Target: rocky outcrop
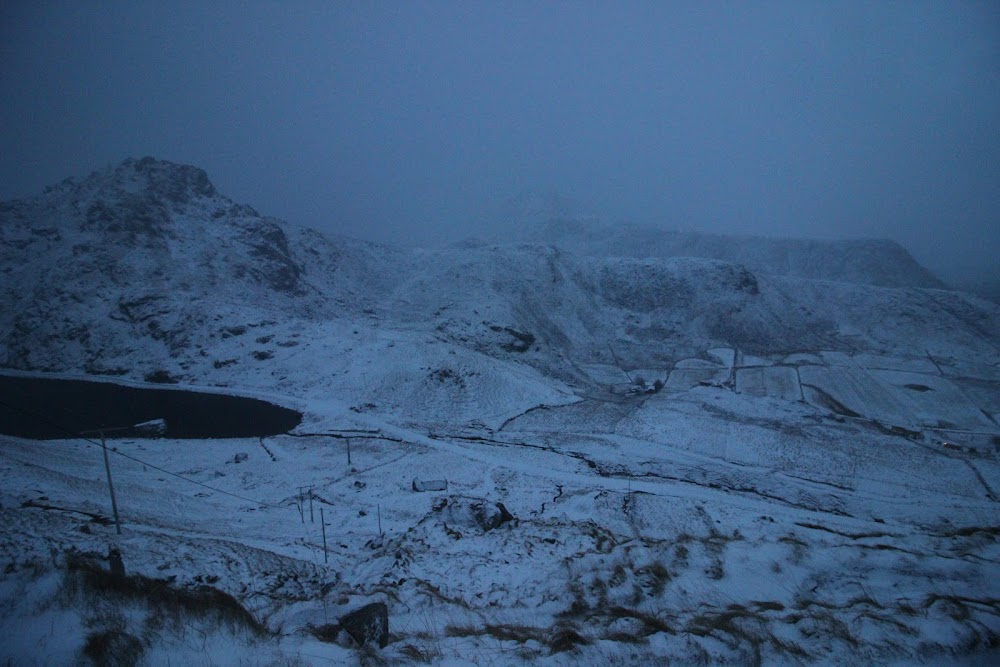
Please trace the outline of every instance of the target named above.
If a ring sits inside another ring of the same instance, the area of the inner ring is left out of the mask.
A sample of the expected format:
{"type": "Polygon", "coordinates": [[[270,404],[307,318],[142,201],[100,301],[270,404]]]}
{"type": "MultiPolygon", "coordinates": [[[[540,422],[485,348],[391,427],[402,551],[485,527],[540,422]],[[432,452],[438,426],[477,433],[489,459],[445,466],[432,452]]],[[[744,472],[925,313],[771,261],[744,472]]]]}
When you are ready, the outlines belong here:
{"type": "Polygon", "coordinates": [[[388,611],[386,604],[381,602],[377,602],[366,605],[347,614],[339,619],[340,626],[353,640],[358,646],[377,645],[382,649],[387,645],[389,636],[388,611]]]}

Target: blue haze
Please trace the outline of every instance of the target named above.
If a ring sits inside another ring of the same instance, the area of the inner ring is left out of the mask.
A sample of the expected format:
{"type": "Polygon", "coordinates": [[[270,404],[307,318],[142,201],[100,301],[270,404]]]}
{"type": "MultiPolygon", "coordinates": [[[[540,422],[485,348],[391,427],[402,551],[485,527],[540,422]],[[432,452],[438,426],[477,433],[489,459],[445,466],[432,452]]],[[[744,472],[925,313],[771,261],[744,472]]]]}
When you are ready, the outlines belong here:
{"type": "Polygon", "coordinates": [[[379,2],[137,2],[5,2],[0,10],[0,199],[28,196],[69,175],[80,175],[128,156],[149,155],[204,167],[221,191],[268,214],[329,231],[383,241],[435,243],[493,231],[503,200],[528,190],[558,191],[586,214],[685,229],[786,236],[896,239],[944,278],[1000,278],[1000,4],[992,2],[379,2]]]}

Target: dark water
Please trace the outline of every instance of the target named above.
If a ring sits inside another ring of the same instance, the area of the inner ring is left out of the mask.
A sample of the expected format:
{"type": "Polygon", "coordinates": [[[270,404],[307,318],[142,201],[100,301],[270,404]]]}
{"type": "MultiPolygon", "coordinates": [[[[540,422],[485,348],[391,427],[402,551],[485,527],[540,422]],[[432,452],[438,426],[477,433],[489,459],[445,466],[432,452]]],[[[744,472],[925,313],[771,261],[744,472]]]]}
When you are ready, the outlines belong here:
{"type": "MultiPolygon", "coordinates": [[[[257,399],[173,389],[139,388],[103,382],[0,376],[0,433],[35,439],[53,439],[66,438],[83,431],[130,425],[156,419],[166,419],[166,438],[234,438],[273,435],[287,432],[301,423],[302,413],[257,399]]],[[[107,437],[137,437],[135,433],[119,432],[107,437]]]]}

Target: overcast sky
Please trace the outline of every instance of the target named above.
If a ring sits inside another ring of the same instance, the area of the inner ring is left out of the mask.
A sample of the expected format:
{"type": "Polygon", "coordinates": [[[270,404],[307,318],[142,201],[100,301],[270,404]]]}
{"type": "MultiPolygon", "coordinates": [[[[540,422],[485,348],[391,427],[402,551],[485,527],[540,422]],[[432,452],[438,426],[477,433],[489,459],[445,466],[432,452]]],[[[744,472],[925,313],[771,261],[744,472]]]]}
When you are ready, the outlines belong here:
{"type": "Polygon", "coordinates": [[[653,222],[670,228],[807,237],[890,237],[903,243],[920,261],[943,274],[965,266],[998,276],[1000,265],[1000,3],[920,2],[551,2],[140,2],[0,2],[0,198],[24,197],[68,176],[79,176],[127,157],[148,155],[204,167],[220,191],[263,212],[325,230],[382,241],[427,242],[484,232],[505,200],[528,190],[554,191],[577,203],[579,211],[611,220],[653,222]]]}

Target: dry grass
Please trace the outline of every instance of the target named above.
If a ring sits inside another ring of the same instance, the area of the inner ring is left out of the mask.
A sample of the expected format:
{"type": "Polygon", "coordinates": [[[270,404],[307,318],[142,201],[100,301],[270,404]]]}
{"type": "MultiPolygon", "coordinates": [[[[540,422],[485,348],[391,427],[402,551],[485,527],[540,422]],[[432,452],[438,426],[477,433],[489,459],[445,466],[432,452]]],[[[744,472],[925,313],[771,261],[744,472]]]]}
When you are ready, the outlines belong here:
{"type": "Polygon", "coordinates": [[[88,634],[82,653],[96,665],[102,667],[132,667],[138,664],[144,654],[146,647],[142,640],[123,630],[116,628],[92,632],[88,634]]]}
{"type": "Polygon", "coordinates": [[[731,649],[742,651],[745,655],[747,662],[760,665],[763,660],[762,648],[769,646],[776,652],[801,660],[809,658],[807,652],[800,646],[793,642],[775,637],[770,630],[770,620],[761,611],[780,611],[785,608],[780,603],[768,602],[754,602],[755,611],[734,603],[722,611],[713,611],[700,614],[691,619],[685,627],[686,632],[699,637],[711,637],[725,644],[731,649]]]}
{"type": "Polygon", "coordinates": [[[657,596],[661,596],[672,577],[666,567],[657,560],[646,567],[640,568],[635,571],[640,578],[644,587],[649,588],[650,595],[657,596]]]}
{"type": "Polygon", "coordinates": [[[262,637],[270,634],[267,628],[232,596],[212,586],[204,585],[189,589],[175,587],[168,580],[154,579],[140,575],[118,576],[112,574],[90,559],[78,557],[68,557],[62,594],[67,597],[82,599],[95,607],[106,601],[120,603],[136,603],[148,608],[151,613],[149,625],[156,628],[172,622],[176,627],[191,618],[227,626],[233,630],[246,630],[255,636],[262,637]]]}
{"type": "Polygon", "coordinates": [[[447,626],[444,632],[445,636],[462,638],[475,637],[491,637],[500,641],[510,641],[522,645],[535,642],[549,649],[550,655],[574,650],[576,647],[590,644],[591,640],[578,632],[576,628],[564,623],[560,623],[550,628],[545,628],[514,624],[487,624],[481,627],[465,626],[447,626]]]}
{"type": "Polygon", "coordinates": [[[78,610],[83,625],[88,631],[79,658],[96,665],[129,666],[141,663],[148,647],[157,642],[164,632],[174,633],[180,638],[195,632],[204,639],[212,632],[227,631],[250,643],[274,635],[232,596],[221,590],[205,585],[189,588],[178,587],[168,580],[150,578],[137,574],[127,576],[109,573],[99,555],[74,552],[66,556],[61,583],[51,603],[78,610]]]}
{"type": "Polygon", "coordinates": [[[421,663],[430,664],[440,657],[440,652],[424,647],[420,647],[413,644],[405,644],[398,649],[399,653],[404,657],[414,662],[421,663]]]}
{"type": "Polygon", "coordinates": [[[761,646],[764,640],[760,626],[764,623],[762,618],[738,605],[733,605],[724,612],[707,612],[696,616],[689,621],[685,628],[686,632],[699,637],[711,637],[725,644],[732,649],[742,649],[749,652],[750,662],[755,665],[761,664],[761,646]]]}
{"type": "Polygon", "coordinates": [[[661,632],[671,634],[675,634],[673,628],[664,620],[653,614],[633,609],[616,606],[609,609],[602,617],[611,620],[622,618],[636,619],[642,623],[641,637],[644,637],[661,632]]]}

